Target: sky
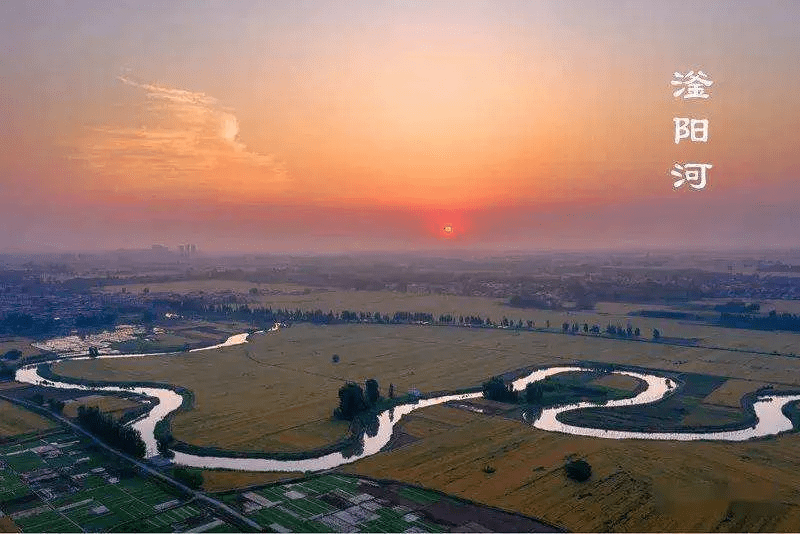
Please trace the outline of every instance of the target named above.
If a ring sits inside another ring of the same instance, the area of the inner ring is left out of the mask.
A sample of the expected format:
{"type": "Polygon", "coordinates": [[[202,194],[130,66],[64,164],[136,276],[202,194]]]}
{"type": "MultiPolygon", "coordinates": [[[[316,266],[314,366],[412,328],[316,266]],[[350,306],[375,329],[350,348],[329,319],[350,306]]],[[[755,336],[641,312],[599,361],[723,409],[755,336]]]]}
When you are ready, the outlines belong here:
{"type": "Polygon", "coordinates": [[[0,251],[100,250],[193,242],[206,251],[312,252],[466,248],[528,250],[563,248],[747,248],[800,246],[800,203],[798,137],[800,126],[800,2],[579,1],[495,2],[443,1],[323,1],[89,2],[53,0],[0,3],[0,229],[0,251]],[[691,71],[707,74],[709,99],[673,97],[673,78],[691,71]],[[705,188],[673,187],[674,163],[709,163],[705,188]],[[708,142],[674,141],[676,116],[708,120],[708,142]]]}

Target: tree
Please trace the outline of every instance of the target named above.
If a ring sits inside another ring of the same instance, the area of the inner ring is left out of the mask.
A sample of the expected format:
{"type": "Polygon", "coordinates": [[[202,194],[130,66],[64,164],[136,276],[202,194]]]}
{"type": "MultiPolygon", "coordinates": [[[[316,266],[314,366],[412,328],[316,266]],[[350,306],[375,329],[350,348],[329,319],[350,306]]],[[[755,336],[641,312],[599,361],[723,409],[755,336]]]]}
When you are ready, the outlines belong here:
{"type": "Polygon", "coordinates": [[[659,340],[661,336],[661,334],[659,330],[657,329],[653,329],[652,335],[652,339],[655,340],[659,340]]]}
{"type": "Polygon", "coordinates": [[[89,356],[93,358],[95,358],[99,356],[99,349],[95,346],[90,346],[88,350],[89,356]]]}
{"type": "Polygon", "coordinates": [[[641,333],[639,328],[637,326],[634,330],[634,335],[635,337],[639,337],[641,333]]]}
{"type": "Polygon", "coordinates": [[[340,360],[340,358],[338,354],[333,354],[331,359],[333,363],[338,363],[340,360]]]}
{"type": "Polygon", "coordinates": [[[395,398],[394,397],[394,387],[393,383],[390,383],[389,389],[388,392],[388,397],[391,399],[395,398]]]}
{"type": "Polygon", "coordinates": [[[340,388],[338,394],[340,402],[338,407],[334,412],[335,417],[346,420],[353,420],[354,417],[366,409],[367,405],[362,388],[356,383],[349,382],[340,388]]]}
{"type": "Polygon", "coordinates": [[[564,333],[567,333],[569,330],[570,326],[568,322],[564,322],[563,324],[562,322],[562,329],[564,333]]]}
{"type": "Polygon", "coordinates": [[[591,475],[591,466],[585,460],[579,459],[570,461],[565,466],[565,470],[568,478],[572,479],[579,482],[582,482],[589,479],[591,475]]]}
{"type": "Polygon", "coordinates": [[[31,398],[32,402],[40,406],[42,406],[43,405],[45,401],[43,395],[40,393],[35,393],[31,398]]]}
{"type": "Polygon", "coordinates": [[[530,383],[526,385],[525,396],[526,402],[530,404],[535,404],[541,402],[543,395],[543,389],[540,383],[530,383]]]}
{"type": "Polygon", "coordinates": [[[379,383],[373,378],[365,381],[366,400],[370,406],[374,406],[380,398],[379,383]]]}

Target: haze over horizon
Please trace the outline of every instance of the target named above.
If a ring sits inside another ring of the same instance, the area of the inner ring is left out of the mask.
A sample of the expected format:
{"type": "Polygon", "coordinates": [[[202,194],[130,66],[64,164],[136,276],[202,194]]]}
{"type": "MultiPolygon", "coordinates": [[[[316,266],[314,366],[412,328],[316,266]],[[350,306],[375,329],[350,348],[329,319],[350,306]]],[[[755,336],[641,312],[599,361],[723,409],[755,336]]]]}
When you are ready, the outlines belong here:
{"type": "Polygon", "coordinates": [[[439,249],[789,248],[800,246],[797,132],[800,125],[800,37],[796,31],[800,4],[788,1],[715,4],[697,2],[619,3],[615,9],[595,2],[313,2],[157,3],[147,6],[55,1],[9,2],[0,6],[0,98],[0,226],[0,251],[98,250],[193,242],[206,251],[321,251],[439,249]],[[674,99],[670,82],[675,71],[705,70],[714,82],[707,101],[674,99]],[[669,171],[677,160],[713,163],[706,190],[673,190],[669,171]],[[709,143],[673,143],[673,116],[709,118],[709,143]]]}

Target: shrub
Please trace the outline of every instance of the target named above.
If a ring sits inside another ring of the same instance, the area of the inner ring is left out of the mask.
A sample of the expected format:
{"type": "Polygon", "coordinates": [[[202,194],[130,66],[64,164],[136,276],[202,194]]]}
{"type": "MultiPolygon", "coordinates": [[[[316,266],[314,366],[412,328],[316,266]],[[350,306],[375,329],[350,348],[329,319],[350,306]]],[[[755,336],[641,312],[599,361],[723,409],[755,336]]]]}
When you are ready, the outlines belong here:
{"type": "Polygon", "coordinates": [[[567,477],[576,481],[582,482],[590,478],[591,474],[591,466],[584,460],[580,459],[578,460],[573,460],[568,462],[565,466],[567,477]]]}

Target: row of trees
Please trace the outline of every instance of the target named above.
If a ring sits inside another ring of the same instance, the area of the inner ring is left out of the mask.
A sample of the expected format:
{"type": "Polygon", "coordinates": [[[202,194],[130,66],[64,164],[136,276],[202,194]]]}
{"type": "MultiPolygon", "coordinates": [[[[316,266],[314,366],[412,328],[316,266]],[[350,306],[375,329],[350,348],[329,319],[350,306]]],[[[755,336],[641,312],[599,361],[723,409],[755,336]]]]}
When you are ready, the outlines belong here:
{"type": "Polygon", "coordinates": [[[101,412],[98,407],[79,406],[77,416],[78,424],[85,429],[106,443],[136,458],[144,458],[146,451],[146,446],[138,431],[128,426],[123,425],[120,421],[114,420],[111,415],[101,412]]]}
{"type": "MultiPolygon", "coordinates": [[[[225,304],[205,305],[194,299],[183,299],[170,302],[177,313],[188,313],[195,312],[214,315],[232,316],[247,320],[259,320],[267,322],[308,322],[316,324],[365,323],[372,324],[434,324],[460,326],[514,328],[512,329],[533,329],[536,325],[535,321],[519,319],[515,321],[504,316],[497,323],[488,317],[477,315],[463,315],[441,314],[437,317],[430,313],[399,311],[391,315],[378,312],[360,312],[345,310],[338,312],[317,310],[309,310],[263,307],[253,307],[225,304]]],[[[602,333],[620,337],[641,337],[641,330],[637,327],[608,324],[602,331],[599,325],[570,323],[564,322],[561,329],[566,333],[577,333],[581,331],[598,335],[602,333]]],[[[545,328],[551,328],[549,319],[545,324],[545,328]]]]}
{"type": "MultiPolygon", "coordinates": [[[[628,324],[624,329],[620,324],[615,325],[608,323],[603,331],[606,335],[627,338],[637,338],[641,337],[641,329],[628,324]]],[[[598,335],[602,332],[600,326],[596,324],[591,326],[587,323],[583,323],[582,328],[580,324],[575,322],[570,325],[567,321],[562,324],[562,332],[575,334],[582,331],[585,334],[591,334],[598,335]]],[[[659,330],[653,329],[653,338],[656,339],[661,336],[656,334],[659,330]]]]}

